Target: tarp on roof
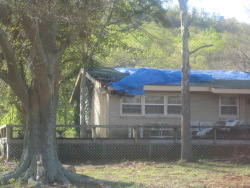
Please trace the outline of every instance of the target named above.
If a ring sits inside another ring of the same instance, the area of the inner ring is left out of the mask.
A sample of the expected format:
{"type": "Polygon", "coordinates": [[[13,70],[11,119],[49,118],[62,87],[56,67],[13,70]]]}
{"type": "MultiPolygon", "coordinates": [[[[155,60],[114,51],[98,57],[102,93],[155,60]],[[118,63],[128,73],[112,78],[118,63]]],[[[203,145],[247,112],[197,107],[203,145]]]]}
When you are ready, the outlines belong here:
{"type": "MultiPolygon", "coordinates": [[[[120,72],[129,74],[130,75],[124,78],[119,81],[108,83],[114,90],[136,95],[144,95],[143,86],[146,85],[181,85],[181,70],[166,70],[162,69],[142,68],[137,69],[135,68],[115,68],[120,72]]],[[[206,70],[190,70],[190,85],[195,85],[195,82],[211,82],[214,80],[250,80],[250,74],[244,72],[234,71],[228,71],[206,70]]]]}

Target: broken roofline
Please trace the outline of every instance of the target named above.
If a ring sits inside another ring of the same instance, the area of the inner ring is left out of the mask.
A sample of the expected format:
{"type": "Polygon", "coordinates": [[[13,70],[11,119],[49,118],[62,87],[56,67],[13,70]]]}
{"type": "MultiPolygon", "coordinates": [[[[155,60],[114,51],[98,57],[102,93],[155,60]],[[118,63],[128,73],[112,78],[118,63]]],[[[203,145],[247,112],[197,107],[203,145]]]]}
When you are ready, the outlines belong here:
{"type": "MultiPolygon", "coordinates": [[[[86,78],[91,81],[94,85],[98,84],[102,87],[106,87],[109,82],[116,81],[120,80],[129,75],[126,73],[122,73],[118,71],[113,68],[88,68],[86,74],[86,78]]],[[[77,97],[80,91],[80,86],[82,78],[82,73],[83,75],[84,70],[82,67],[79,72],[69,101],[70,104],[74,104],[73,103],[77,97]]]]}

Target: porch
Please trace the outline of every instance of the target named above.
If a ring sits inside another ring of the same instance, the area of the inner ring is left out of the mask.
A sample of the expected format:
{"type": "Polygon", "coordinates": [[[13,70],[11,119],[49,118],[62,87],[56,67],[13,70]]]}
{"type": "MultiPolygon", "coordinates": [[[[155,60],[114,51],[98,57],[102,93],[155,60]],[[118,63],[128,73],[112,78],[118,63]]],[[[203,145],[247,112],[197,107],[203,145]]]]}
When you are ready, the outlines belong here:
{"type": "MultiPolygon", "coordinates": [[[[86,126],[74,125],[57,125],[57,133],[58,152],[60,160],[64,162],[77,162],[91,160],[134,159],[158,159],[156,158],[178,159],[180,155],[180,125],[171,125],[162,123],[160,124],[134,125],[90,125],[86,126]],[[106,134],[110,131],[113,132],[122,132],[125,134],[119,134],[119,137],[112,134],[106,134]],[[104,129],[106,133],[105,138],[102,138],[102,133],[104,129]],[[87,134],[80,134],[84,132],[87,134]]],[[[246,153],[250,151],[250,126],[246,125],[231,127],[214,123],[208,123],[205,125],[200,124],[190,126],[193,133],[192,145],[194,157],[210,158],[219,157],[229,157],[238,153],[246,153]],[[198,132],[206,130],[210,130],[204,134],[197,134],[198,132]]],[[[8,160],[19,159],[21,155],[23,146],[23,130],[21,125],[3,125],[0,129],[0,141],[2,145],[2,155],[5,154],[8,160]]]]}

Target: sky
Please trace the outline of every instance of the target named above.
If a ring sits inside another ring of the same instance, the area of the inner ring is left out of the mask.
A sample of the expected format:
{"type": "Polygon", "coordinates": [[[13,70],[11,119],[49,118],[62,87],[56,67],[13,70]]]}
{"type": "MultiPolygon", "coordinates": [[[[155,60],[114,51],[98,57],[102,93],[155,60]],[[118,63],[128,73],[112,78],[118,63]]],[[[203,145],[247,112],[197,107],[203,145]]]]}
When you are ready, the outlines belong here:
{"type": "MultiPolygon", "coordinates": [[[[238,21],[243,22],[250,24],[250,0],[189,0],[188,3],[188,5],[190,8],[195,7],[199,10],[204,9],[205,12],[208,12],[212,14],[215,13],[221,15],[219,16],[224,16],[224,18],[236,18],[238,21]]],[[[178,4],[178,0],[174,0],[172,1],[176,4],[178,4]]]]}

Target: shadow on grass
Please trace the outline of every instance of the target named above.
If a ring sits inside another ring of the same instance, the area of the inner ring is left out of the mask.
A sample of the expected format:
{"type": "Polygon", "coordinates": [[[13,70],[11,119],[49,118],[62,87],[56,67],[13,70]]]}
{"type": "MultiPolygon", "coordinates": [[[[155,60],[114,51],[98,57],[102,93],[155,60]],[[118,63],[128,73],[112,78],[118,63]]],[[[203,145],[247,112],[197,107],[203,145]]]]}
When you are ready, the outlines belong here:
{"type": "Polygon", "coordinates": [[[237,166],[226,161],[222,162],[218,162],[206,160],[201,160],[196,162],[182,163],[177,163],[177,165],[188,168],[193,169],[198,169],[205,170],[213,172],[217,172],[226,173],[233,169],[231,168],[236,168],[237,166]]]}

